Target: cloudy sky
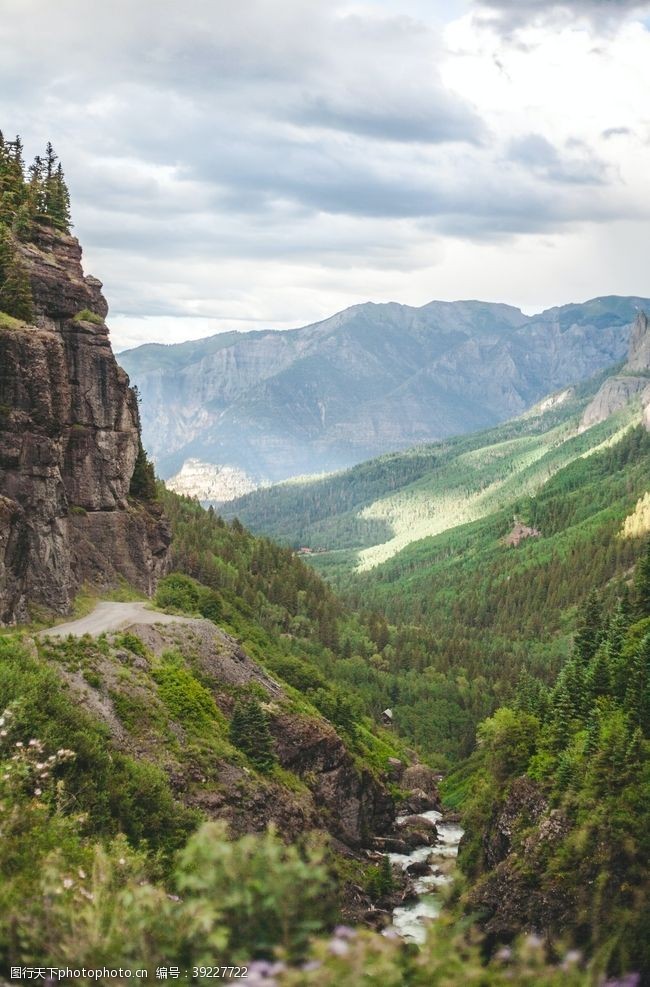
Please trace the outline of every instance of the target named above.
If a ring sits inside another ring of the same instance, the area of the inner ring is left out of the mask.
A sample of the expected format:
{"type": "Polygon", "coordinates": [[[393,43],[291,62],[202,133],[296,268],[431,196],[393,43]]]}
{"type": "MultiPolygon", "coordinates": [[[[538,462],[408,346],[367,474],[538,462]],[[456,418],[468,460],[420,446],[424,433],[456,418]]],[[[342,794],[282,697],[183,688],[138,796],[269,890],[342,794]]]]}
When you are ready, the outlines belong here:
{"type": "Polygon", "coordinates": [[[8,136],[20,131],[31,156],[50,137],[63,162],[72,193],[75,230],[84,245],[86,269],[104,280],[116,350],[151,340],[172,342],[230,329],[287,328],[315,321],[356,302],[394,300],[417,305],[433,299],[477,298],[511,302],[528,311],[608,293],[650,295],[650,8],[625,0],[484,0],[182,0],[0,0],[0,126],[8,136]]]}

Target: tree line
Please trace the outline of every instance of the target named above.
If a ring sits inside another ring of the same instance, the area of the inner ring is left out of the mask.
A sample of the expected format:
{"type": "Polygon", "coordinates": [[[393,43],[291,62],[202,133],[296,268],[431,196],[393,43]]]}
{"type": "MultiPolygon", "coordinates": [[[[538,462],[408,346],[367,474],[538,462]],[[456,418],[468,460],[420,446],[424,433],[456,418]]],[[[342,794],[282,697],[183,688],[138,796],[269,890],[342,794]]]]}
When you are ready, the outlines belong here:
{"type": "Polygon", "coordinates": [[[7,141],[0,130],[0,312],[13,318],[26,322],[34,321],[33,302],[29,278],[18,247],[19,241],[28,242],[37,236],[39,228],[50,227],[62,233],[68,234],[71,228],[70,197],[62,166],[51,143],[47,143],[44,156],[38,154],[30,166],[25,166],[23,144],[19,136],[7,141]]]}

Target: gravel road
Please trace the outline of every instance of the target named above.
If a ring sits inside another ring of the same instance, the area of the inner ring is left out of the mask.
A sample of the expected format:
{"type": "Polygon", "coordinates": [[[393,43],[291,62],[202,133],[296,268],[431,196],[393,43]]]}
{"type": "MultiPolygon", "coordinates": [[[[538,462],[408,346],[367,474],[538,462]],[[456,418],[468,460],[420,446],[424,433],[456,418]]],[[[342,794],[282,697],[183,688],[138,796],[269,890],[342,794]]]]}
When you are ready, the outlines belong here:
{"type": "Polygon", "coordinates": [[[80,637],[86,634],[96,636],[104,632],[119,631],[136,624],[141,625],[166,624],[177,622],[184,623],[191,622],[192,618],[174,616],[150,609],[147,604],[140,602],[100,602],[88,616],[53,627],[41,632],[41,636],[64,637],[71,635],[80,637]]]}

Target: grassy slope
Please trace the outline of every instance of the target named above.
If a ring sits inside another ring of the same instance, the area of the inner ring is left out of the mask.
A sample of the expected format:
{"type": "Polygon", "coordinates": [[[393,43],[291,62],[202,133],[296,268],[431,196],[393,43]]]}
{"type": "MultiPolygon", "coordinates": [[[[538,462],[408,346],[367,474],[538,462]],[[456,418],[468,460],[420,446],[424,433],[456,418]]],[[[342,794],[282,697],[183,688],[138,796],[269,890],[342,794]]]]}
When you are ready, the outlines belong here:
{"type": "Polygon", "coordinates": [[[490,514],[522,490],[533,491],[567,462],[607,441],[633,419],[633,411],[580,435],[577,431],[581,412],[600,381],[600,377],[569,394],[563,403],[537,410],[494,429],[369,461],[344,472],[309,482],[287,483],[248,495],[223,509],[226,517],[239,516],[250,528],[295,546],[302,544],[337,555],[313,560],[317,566],[370,568],[388,559],[414,541],[490,514]]]}

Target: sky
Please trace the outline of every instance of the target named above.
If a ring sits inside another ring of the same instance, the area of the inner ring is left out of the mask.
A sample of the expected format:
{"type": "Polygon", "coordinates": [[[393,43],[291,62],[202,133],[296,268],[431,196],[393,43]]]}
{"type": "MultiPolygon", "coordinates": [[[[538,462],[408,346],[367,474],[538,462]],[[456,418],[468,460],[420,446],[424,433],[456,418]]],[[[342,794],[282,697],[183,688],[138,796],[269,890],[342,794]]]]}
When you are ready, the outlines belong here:
{"type": "Polygon", "coordinates": [[[403,0],[103,0],[0,0],[0,127],[9,138],[19,131],[31,157],[51,139],[62,161],[72,196],[74,231],[83,244],[85,269],[103,280],[114,347],[118,350],[153,341],[171,343],[233,329],[288,328],[318,321],[350,305],[369,300],[420,305],[434,299],[477,298],[514,304],[528,312],[604,294],[650,295],[650,5],[623,0],[403,0]]]}

